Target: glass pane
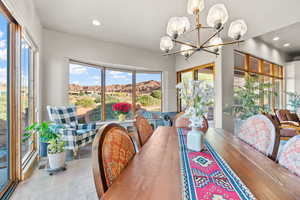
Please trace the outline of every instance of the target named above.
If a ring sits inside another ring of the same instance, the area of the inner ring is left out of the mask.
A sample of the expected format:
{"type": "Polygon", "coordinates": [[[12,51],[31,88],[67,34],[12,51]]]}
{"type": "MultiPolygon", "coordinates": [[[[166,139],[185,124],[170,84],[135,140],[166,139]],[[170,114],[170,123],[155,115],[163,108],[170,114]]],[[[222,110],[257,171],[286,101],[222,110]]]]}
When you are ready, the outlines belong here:
{"type": "MultiPolygon", "coordinates": [[[[272,99],[272,93],[271,91],[265,95],[264,98],[264,106],[270,109],[271,111],[272,107],[272,102],[273,104],[272,99]]],[[[272,84],[272,78],[271,78],[267,76],[262,77],[264,78],[264,83],[267,83],[272,84]]],[[[270,90],[272,90],[271,88],[270,90]]]]}
{"type": "Polygon", "coordinates": [[[0,70],[0,85],[1,83],[0,91],[0,127],[0,190],[2,191],[6,185],[9,179],[9,120],[9,112],[8,114],[9,108],[9,87],[8,82],[9,84],[8,74],[9,70],[8,57],[7,53],[8,51],[8,46],[9,42],[8,37],[9,30],[8,26],[8,22],[4,16],[0,13],[0,63],[1,61],[0,70]]]}
{"type": "Polygon", "coordinates": [[[271,74],[271,65],[272,67],[271,63],[265,62],[264,63],[264,70],[263,68],[264,72],[263,70],[264,74],[272,75],[271,74]]]}
{"type": "Polygon", "coordinates": [[[234,54],[234,58],[235,68],[239,68],[246,69],[245,62],[245,55],[244,55],[240,53],[236,52],[234,54]]]}
{"type": "MultiPolygon", "coordinates": [[[[180,74],[181,82],[186,82],[190,80],[193,80],[193,71],[186,71],[188,72],[183,72],[180,74]]],[[[184,111],[186,107],[186,102],[184,100],[180,100],[181,110],[182,111],[184,111]]]]}
{"type": "MultiPolygon", "coordinates": [[[[237,89],[244,86],[245,82],[245,77],[246,73],[242,71],[235,70],[234,73],[234,90],[238,90],[237,89]]],[[[239,105],[241,104],[236,97],[235,99],[234,97],[234,105],[239,105]]]]}
{"type": "MultiPolygon", "coordinates": [[[[26,127],[30,125],[31,121],[30,120],[31,116],[30,110],[30,96],[29,92],[30,76],[30,49],[26,41],[22,39],[21,44],[21,127],[22,133],[24,132],[26,127]]],[[[31,139],[26,142],[22,144],[22,149],[21,154],[23,159],[25,158],[27,154],[31,152],[31,149],[32,139],[31,139]]]]}
{"type": "Polygon", "coordinates": [[[275,79],[275,83],[274,88],[275,86],[275,91],[277,94],[277,96],[275,96],[275,108],[278,109],[282,108],[282,91],[283,93],[282,86],[282,80],[280,79],[275,79]]]}
{"type": "Polygon", "coordinates": [[[284,77],[281,75],[283,75],[282,72],[283,74],[283,70],[282,67],[278,65],[274,65],[274,76],[279,77],[284,77]]]}
{"type": "MultiPolygon", "coordinates": [[[[116,103],[128,103],[132,105],[132,74],[131,72],[127,72],[111,70],[106,70],[106,78],[105,82],[106,88],[105,100],[106,108],[106,120],[116,120],[118,119],[118,115],[112,111],[112,106],[116,103]]],[[[132,113],[131,113],[126,116],[128,118],[132,118],[132,113]]]]}
{"type": "MultiPolygon", "coordinates": [[[[209,67],[197,70],[197,78],[198,80],[202,80],[209,84],[213,87],[214,85],[214,70],[212,66],[210,67],[209,67]]],[[[206,116],[210,123],[211,121],[211,124],[214,119],[214,106],[213,104],[210,108],[209,106],[209,112],[208,110],[207,116],[206,116]]]]}
{"type": "Polygon", "coordinates": [[[79,64],[74,64],[70,63],[69,90],[69,103],[72,105],[76,105],[78,118],[80,123],[95,121],[100,121],[102,115],[101,98],[102,94],[101,85],[101,73],[102,69],[83,65],[79,64]]]}
{"type": "Polygon", "coordinates": [[[258,59],[254,58],[255,57],[250,57],[250,61],[249,66],[250,64],[249,68],[250,66],[250,71],[255,72],[259,72],[259,63],[258,59]]]}
{"type": "MultiPolygon", "coordinates": [[[[139,105],[144,109],[148,110],[149,111],[161,111],[161,96],[162,98],[161,89],[161,73],[136,73],[136,87],[137,105],[139,105]]],[[[137,106],[138,110],[139,106],[137,106]]]]}

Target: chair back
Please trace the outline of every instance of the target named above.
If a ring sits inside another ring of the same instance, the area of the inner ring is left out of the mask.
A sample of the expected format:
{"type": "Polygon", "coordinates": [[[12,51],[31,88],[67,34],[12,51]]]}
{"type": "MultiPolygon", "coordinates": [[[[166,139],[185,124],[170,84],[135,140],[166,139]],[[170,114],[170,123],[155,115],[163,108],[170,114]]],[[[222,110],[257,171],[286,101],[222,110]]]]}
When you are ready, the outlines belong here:
{"type": "Polygon", "coordinates": [[[134,144],[128,135],[126,129],[121,126],[117,124],[111,123],[101,128],[98,132],[94,140],[92,148],[92,167],[95,186],[99,200],[107,190],[126,167],[130,161],[131,161],[135,154],[134,144]]]}
{"type": "Polygon", "coordinates": [[[68,124],[72,126],[76,126],[78,123],[78,121],[76,111],[76,107],[74,106],[47,106],[47,109],[49,117],[50,120],[58,124],[68,124]]]}
{"type": "Polygon", "coordinates": [[[288,114],[291,112],[289,110],[283,109],[279,109],[281,110],[276,110],[276,113],[275,111],[277,118],[278,118],[280,122],[285,121],[289,121],[288,118],[288,114]]]}
{"type": "Polygon", "coordinates": [[[153,132],[153,127],[149,124],[148,120],[142,116],[137,115],[136,118],[135,126],[136,126],[138,133],[140,145],[143,146],[152,135],[154,131],[153,132]]]}
{"type": "Polygon", "coordinates": [[[287,142],[284,146],[279,156],[279,164],[286,168],[293,173],[299,176],[300,176],[300,135],[298,135],[287,141],[287,142]]]}
{"type": "MultiPolygon", "coordinates": [[[[187,117],[185,117],[183,112],[180,113],[176,115],[175,127],[178,128],[190,128],[189,126],[191,122],[189,120],[187,117]]],[[[201,116],[203,117],[203,123],[201,128],[199,129],[204,133],[206,133],[209,127],[208,121],[206,117],[205,116],[201,116]]]]}
{"type": "Polygon", "coordinates": [[[278,150],[280,141],[280,131],[274,120],[265,115],[256,115],[247,119],[242,125],[239,132],[237,134],[238,137],[245,142],[264,154],[269,157],[273,160],[276,160],[278,150]]]}

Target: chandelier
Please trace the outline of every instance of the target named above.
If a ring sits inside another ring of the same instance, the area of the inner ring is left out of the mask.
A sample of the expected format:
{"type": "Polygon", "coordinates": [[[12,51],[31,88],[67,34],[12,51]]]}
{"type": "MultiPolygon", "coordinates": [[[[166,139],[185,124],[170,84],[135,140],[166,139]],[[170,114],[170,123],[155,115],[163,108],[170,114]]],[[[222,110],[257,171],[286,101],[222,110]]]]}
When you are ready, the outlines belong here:
{"type": "Polygon", "coordinates": [[[192,30],[189,19],[186,17],[173,17],[168,21],[167,30],[167,36],[162,37],[160,41],[160,49],[165,52],[164,56],[169,55],[179,54],[183,55],[187,59],[191,57],[194,53],[202,51],[208,52],[219,56],[219,50],[225,45],[230,45],[238,43],[243,42],[242,37],[247,31],[247,26],[244,20],[239,19],[232,22],[229,27],[228,36],[234,40],[227,42],[223,42],[222,38],[220,37],[220,33],[224,30],[224,26],[229,19],[228,12],[224,4],[217,4],[211,7],[208,13],[207,20],[207,27],[200,23],[200,12],[204,10],[205,5],[204,0],[188,0],[187,12],[195,17],[196,26],[192,30]],[[180,40],[177,39],[185,33],[195,32],[196,30],[196,44],[191,43],[180,40]],[[213,31],[210,37],[209,37],[201,43],[200,36],[201,29],[205,29],[213,31]],[[176,44],[181,45],[180,50],[175,52],[170,52],[176,44]]]}

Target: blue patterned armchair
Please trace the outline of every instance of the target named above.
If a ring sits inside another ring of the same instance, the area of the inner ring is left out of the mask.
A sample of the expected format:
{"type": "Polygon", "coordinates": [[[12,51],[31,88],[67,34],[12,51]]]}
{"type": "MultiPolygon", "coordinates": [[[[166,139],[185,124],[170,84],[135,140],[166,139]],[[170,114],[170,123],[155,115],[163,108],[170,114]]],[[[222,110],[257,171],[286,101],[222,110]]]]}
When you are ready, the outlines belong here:
{"type": "Polygon", "coordinates": [[[72,150],[75,156],[76,156],[79,148],[84,146],[92,142],[97,132],[97,128],[96,123],[79,124],[76,114],[76,106],[47,106],[47,109],[50,120],[55,123],[52,127],[60,127],[54,129],[60,134],[62,139],[65,143],[65,149],[72,150]]]}
{"type": "Polygon", "coordinates": [[[153,112],[144,110],[140,109],[142,110],[137,111],[137,114],[142,116],[147,119],[149,123],[150,123],[154,130],[160,126],[172,126],[172,118],[174,113],[176,113],[175,115],[178,113],[176,112],[153,112]]]}

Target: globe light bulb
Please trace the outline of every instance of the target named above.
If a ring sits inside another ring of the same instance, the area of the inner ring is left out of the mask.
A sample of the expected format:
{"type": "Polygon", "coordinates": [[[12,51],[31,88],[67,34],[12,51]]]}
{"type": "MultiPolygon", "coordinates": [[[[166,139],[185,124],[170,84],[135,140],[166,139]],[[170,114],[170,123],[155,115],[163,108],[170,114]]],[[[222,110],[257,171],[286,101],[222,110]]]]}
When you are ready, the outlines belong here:
{"type": "Polygon", "coordinates": [[[202,11],[205,7],[205,5],[204,0],[189,0],[188,3],[187,7],[187,11],[190,15],[194,15],[202,11]]]}
{"type": "Polygon", "coordinates": [[[181,52],[181,55],[184,55],[185,57],[189,57],[193,52],[192,48],[193,50],[193,48],[187,45],[181,45],[181,46],[180,50],[184,52],[181,52]]]}
{"type": "Polygon", "coordinates": [[[247,30],[247,26],[244,20],[235,20],[237,21],[233,21],[230,25],[228,33],[228,36],[235,40],[239,40],[242,36],[246,34],[247,30]]]}
{"type": "MultiPolygon", "coordinates": [[[[215,37],[210,41],[209,45],[218,45],[223,43],[223,40],[219,37],[215,37]]],[[[208,48],[210,51],[217,52],[223,47],[221,46],[213,46],[215,47],[210,47],[208,48]]]]}
{"type": "Polygon", "coordinates": [[[161,38],[160,43],[160,49],[165,52],[169,52],[172,48],[173,50],[174,44],[171,38],[167,36],[165,36],[161,38]]]}
{"type": "Polygon", "coordinates": [[[176,39],[185,32],[189,30],[190,28],[190,23],[188,18],[186,17],[172,17],[169,21],[167,27],[167,34],[171,37],[175,39],[176,39]]]}
{"type": "Polygon", "coordinates": [[[229,15],[228,17],[228,12],[224,4],[217,4],[210,8],[207,18],[207,24],[211,27],[215,27],[213,28],[219,29],[228,21],[229,15]]]}

